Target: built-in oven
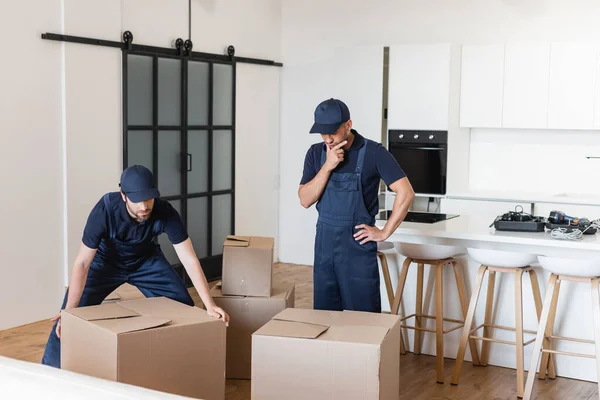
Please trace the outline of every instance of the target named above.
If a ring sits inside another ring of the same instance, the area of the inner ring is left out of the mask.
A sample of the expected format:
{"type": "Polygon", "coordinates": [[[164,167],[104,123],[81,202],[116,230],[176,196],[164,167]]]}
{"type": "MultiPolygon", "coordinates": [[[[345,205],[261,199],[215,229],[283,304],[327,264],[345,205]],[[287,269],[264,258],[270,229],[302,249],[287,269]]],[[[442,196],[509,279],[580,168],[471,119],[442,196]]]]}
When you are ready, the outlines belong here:
{"type": "Polygon", "coordinates": [[[426,195],[446,195],[447,169],[447,131],[392,130],[388,131],[388,149],[405,172],[416,194],[426,195]]]}

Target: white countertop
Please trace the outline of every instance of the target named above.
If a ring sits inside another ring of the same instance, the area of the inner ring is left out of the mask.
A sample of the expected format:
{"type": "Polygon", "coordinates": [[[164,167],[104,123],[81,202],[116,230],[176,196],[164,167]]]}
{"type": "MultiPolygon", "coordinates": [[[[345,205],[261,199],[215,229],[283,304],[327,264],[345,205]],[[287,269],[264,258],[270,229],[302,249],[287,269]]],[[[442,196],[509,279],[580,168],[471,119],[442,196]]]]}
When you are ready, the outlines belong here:
{"type": "Polygon", "coordinates": [[[522,202],[525,203],[549,203],[566,204],[589,205],[600,206],[600,195],[589,193],[571,193],[558,191],[555,193],[536,193],[497,191],[472,191],[466,192],[447,193],[445,197],[449,199],[479,200],[494,201],[522,202]]]}
{"type": "MultiPolygon", "coordinates": [[[[402,242],[424,244],[437,244],[525,252],[543,255],[572,258],[600,258],[600,233],[585,236],[580,240],[555,239],[551,237],[550,232],[517,232],[497,231],[489,225],[494,221],[495,215],[488,218],[479,216],[465,215],[431,224],[425,223],[403,222],[387,241],[394,242],[402,242]]],[[[385,226],[385,221],[379,220],[375,224],[380,227],[385,226]]]]}

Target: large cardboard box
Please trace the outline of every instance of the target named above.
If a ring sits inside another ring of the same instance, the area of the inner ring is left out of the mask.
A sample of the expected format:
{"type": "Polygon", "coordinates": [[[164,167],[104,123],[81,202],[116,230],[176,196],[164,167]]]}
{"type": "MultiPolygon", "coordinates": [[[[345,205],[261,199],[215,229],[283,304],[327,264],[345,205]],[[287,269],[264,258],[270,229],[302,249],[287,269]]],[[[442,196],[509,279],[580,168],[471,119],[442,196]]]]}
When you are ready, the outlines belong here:
{"type": "Polygon", "coordinates": [[[204,310],[161,297],[118,302],[94,306],[75,308],[62,311],[61,346],[61,367],[66,370],[170,393],[208,400],[223,400],[225,395],[226,325],[221,321],[208,315],[204,310]]]}
{"type": "Polygon", "coordinates": [[[252,399],[263,400],[337,399],[352,400],[384,400],[397,399],[399,395],[399,365],[400,317],[395,315],[348,311],[338,312],[293,308],[288,308],[277,315],[252,336],[252,399]]]}
{"type": "Polygon", "coordinates": [[[251,379],[252,334],[269,321],[277,314],[287,308],[293,308],[295,304],[295,284],[287,284],[273,285],[272,296],[268,298],[261,297],[228,296],[223,294],[219,286],[215,286],[211,291],[211,295],[217,305],[225,310],[230,315],[230,322],[227,333],[226,377],[230,379],[251,379]]]}
{"type": "Polygon", "coordinates": [[[222,278],[223,283],[222,290],[223,294],[229,295],[271,297],[273,262],[274,238],[269,237],[249,236],[228,236],[224,242],[223,255],[222,278]]]}

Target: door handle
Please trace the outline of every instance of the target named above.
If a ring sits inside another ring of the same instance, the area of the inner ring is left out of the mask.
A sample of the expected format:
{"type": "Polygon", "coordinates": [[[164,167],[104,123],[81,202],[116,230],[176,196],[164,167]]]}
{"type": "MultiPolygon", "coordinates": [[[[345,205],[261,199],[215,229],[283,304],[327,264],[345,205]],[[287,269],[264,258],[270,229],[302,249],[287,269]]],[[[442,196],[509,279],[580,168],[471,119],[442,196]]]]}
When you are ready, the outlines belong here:
{"type": "Polygon", "coordinates": [[[188,153],[187,152],[188,164],[187,170],[188,172],[192,171],[192,154],[188,153]]]}

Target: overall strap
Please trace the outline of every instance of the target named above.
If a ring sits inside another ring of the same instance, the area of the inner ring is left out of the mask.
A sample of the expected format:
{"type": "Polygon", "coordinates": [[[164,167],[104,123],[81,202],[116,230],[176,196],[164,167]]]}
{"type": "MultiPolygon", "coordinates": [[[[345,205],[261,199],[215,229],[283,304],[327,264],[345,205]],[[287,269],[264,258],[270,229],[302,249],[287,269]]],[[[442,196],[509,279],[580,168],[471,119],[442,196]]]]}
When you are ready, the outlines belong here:
{"type": "Polygon", "coordinates": [[[364,138],[364,143],[362,147],[360,148],[356,167],[356,173],[361,173],[363,168],[364,160],[365,155],[368,142],[368,140],[364,138]]]}
{"type": "Polygon", "coordinates": [[[105,204],[105,210],[107,214],[108,225],[109,231],[109,235],[110,239],[114,239],[116,235],[114,229],[114,223],[111,212],[110,207],[109,193],[108,193],[103,196],[104,206],[105,204]]]}
{"type": "Polygon", "coordinates": [[[323,166],[326,160],[326,144],[323,144],[321,155],[320,167],[324,167],[323,166]]]}

